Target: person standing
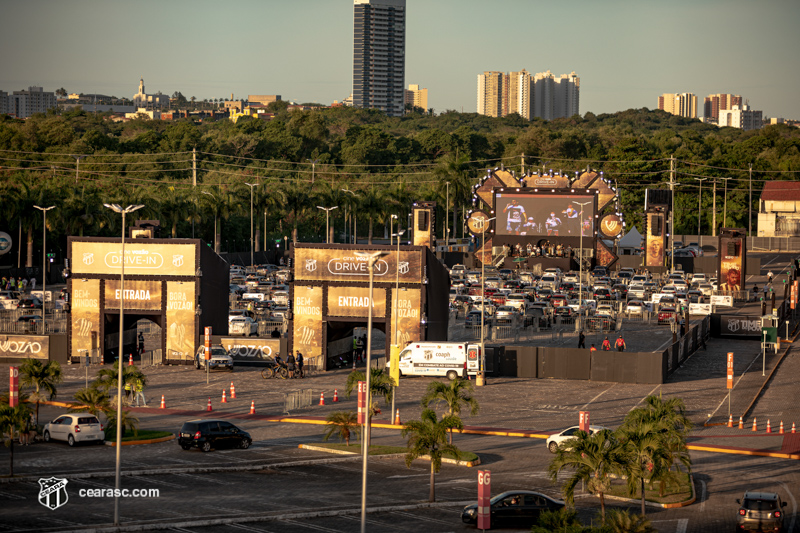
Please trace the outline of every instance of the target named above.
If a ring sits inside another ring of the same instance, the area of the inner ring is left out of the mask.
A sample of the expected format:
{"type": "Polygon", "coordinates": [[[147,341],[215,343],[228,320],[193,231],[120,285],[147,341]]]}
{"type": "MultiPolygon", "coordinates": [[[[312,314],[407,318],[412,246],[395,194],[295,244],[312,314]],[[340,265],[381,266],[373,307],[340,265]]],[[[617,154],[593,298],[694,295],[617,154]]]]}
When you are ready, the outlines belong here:
{"type": "Polygon", "coordinates": [[[140,358],[144,351],[144,343],[145,345],[144,337],[142,332],[139,332],[138,336],[138,340],[139,356],[140,356],[140,358]]]}
{"type": "Polygon", "coordinates": [[[602,343],[601,347],[603,351],[610,351],[611,349],[611,344],[607,336],[602,343]]]}
{"type": "Polygon", "coordinates": [[[585,349],[585,335],[582,329],[579,334],[579,341],[578,348],[581,349],[581,348],[585,349]]]}
{"type": "Polygon", "coordinates": [[[139,398],[141,398],[143,407],[147,407],[146,400],[143,392],[144,386],[142,381],[140,378],[136,380],[135,387],[135,402],[137,407],[139,407],[139,398]]]}
{"type": "Polygon", "coordinates": [[[597,347],[596,349],[595,344],[591,344],[590,351],[590,352],[594,352],[597,351],[597,347]]]}
{"type": "Polygon", "coordinates": [[[624,340],[621,335],[619,335],[617,341],[616,339],[615,345],[618,351],[620,352],[624,352],[626,348],[626,344],[624,340]]]}
{"type": "Polygon", "coordinates": [[[291,380],[294,376],[296,365],[296,360],[294,356],[290,350],[289,352],[286,361],[287,364],[288,376],[291,380]]]}
{"type": "Polygon", "coordinates": [[[298,350],[296,350],[296,356],[295,358],[297,366],[299,376],[301,379],[304,378],[304,358],[302,353],[298,350]]]}
{"type": "Polygon", "coordinates": [[[126,405],[131,405],[131,393],[132,387],[130,381],[126,381],[125,386],[124,384],[125,393],[126,405]]]}

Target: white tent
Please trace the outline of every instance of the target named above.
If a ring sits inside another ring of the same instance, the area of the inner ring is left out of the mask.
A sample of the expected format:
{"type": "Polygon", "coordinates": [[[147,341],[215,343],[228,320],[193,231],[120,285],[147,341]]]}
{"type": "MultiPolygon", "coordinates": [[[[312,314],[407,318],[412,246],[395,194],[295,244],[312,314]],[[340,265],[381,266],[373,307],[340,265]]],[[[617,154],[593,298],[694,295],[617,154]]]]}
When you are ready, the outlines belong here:
{"type": "Polygon", "coordinates": [[[634,226],[620,240],[618,244],[619,255],[632,255],[635,250],[640,250],[642,243],[642,236],[634,226]]]}

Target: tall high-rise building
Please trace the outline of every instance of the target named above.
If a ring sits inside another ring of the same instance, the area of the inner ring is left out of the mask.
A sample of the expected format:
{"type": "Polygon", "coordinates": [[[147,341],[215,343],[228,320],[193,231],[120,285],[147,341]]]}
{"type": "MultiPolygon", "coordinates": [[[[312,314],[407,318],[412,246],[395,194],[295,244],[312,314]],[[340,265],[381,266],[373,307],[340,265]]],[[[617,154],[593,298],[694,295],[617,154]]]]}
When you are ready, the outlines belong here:
{"type": "Polygon", "coordinates": [[[501,117],[507,115],[507,78],[502,72],[494,71],[487,71],[478,76],[477,105],[478,113],[483,115],[495,117],[501,117]]]}
{"type": "Polygon", "coordinates": [[[410,84],[405,92],[405,104],[420,108],[426,112],[428,109],[428,88],[422,88],[422,90],[418,84],[410,84]]]}
{"type": "Polygon", "coordinates": [[[404,112],[405,31],[406,19],[406,0],[354,0],[354,44],[353,67],[353,106],[361,108],[372,108],[381,110],[390,116],[401,116],[404,112]]]}
{"type": "Polygon", "coordinates": [[[534,116],[548,120],[555,118],[555,79],[552,73],[549,71],[538,73],[534,76],[532,86],[534,116]]]}
{"type": "Polygon", "coordinates": [[[559,118],[570,117],[579,114],[579,103],[580,79],[573,70],[569,75],[564,74],[555,80],[554,111],[554,118],[559,118]]]}
{"type": "Polygon", "coordinates": [[[15,91],[10,95],[4,92],[0,93],[0,113],[5,113],[16,116],[18,118],[26,118],[31,116],[36,113],[45,113],[48,109],[57,107],[57,101],[54,92],[44,92],[42,87],[32,86],[27,89],[29,90],[15,91]]]}
{"type": "Polygon", "coordinates": [[[517,113],[522,117],[530,120],[532,116],[531,111],[531,76],[524,68],[521,72],[510,72],[507,77],[508,81],[508,94],[507,101],[508,109],[507,113],[517,113]]]}
{"type": "Polygon", "coordinates": [[[704,98],[704,118],[706,122],[717,123],[719,118],[719,112],[725,110],[732,110],[734,105],[742,106],[743,100],[741,95],[725,94],[711,94],[704,98]]]}
{"type": "Polygon", "coordinates": [[[663,110],[669,113],[689,118],[697,118],[697,96],[691,93],[665,93],[658,97],[658,109],[663,110]]]}

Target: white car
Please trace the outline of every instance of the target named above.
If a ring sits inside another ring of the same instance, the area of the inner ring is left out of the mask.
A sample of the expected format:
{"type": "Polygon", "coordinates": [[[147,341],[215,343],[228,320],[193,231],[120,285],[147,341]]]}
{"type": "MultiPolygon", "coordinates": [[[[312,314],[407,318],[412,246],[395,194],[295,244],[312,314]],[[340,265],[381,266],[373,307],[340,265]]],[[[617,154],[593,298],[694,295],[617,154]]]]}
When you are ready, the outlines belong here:
{"type": "Polygon", "coordinates": [[[49,442],[52,440],[66,441],[70,446],[75,446],[76,443],[83,442],[93,442],[104,443],[105,437],[103,426],[99,421],[96,416],[90,413],[77,413],[71,414],[61,415],[44,426],[43,435],[45,442],[49,442]]]}
{"type": "MultiPolygon", "coordinates": [[[[580,426],[573,426],[549,437],[546,442],[546,446],[551,453],[556,453],[558,446],[574,438],[576,433],[580,430],[580,426]]],[[[590,428],[589,434],[592,435],[602,430],[610,428],[591,425],[590,428]]]]}
{"type": "Polygon", "coordinates": [[[608,305],[599,305],[595,312],[595,317],[604,317],[613,319],[615,316],[615,312],[612,306],[608,305]]]}
{"type": "Polygon", "coordinates": [[[640,315],[644,312],[644,307],[641,301],[634,300],[627,302],[626,310],[627,315],[640,315]]]}
{"type": "Polygon", "coordinates": [[[229,320],[229,335],[257,336],[258,332],[258,324],[252,317],[241,316],[243,317],[234,317],[229,320]]]}

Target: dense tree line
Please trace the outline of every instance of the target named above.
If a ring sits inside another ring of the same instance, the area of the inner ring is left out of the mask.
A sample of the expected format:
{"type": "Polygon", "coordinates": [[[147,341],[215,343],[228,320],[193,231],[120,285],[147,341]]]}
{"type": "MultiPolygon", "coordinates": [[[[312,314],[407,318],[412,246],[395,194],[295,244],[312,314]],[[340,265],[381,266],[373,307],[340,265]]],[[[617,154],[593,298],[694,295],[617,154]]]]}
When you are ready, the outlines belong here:
{"type": "MultiPolygon", "coordinates": [[[[673,156],[676,180],[676,233],[694,233],[697,229],[697,178],[732,178],[727,181],[727,226],[746,226],[751,174],[754,212],[764,180],[795,180],[800,170],[800,130],[780,124],[755,131],[721,128],[646,108],[548,121],[527,121],[516,115],[500,118],[448,111],[436,115],[416,110],[396,119],[374,111],[341,107],[311,111],[289,111],[285,102],[270,104],[274,119],[267,121],[242,117],[238,122],[198,120],[114,122],[108,115],[74,111],[35,116],[23,121],[0,115],[0,191],[7,207],[0,216],[0,228],[29,244],[22,262],[31,263],[41,232],[42,216],[32,205],[56,205],[46,219],[54,248],[64,250],[66,235],[119,235],[119,218],[101,206],[105,202],[145,204],[138,218],[160,219],[168,237],[201,237],[212,243],[216,218],[220,250],[249,249],[250,182],[260,248],[287,237],[302,241],[324,240],[325,214],[315,206],[340,206],[332,215],[335,242],[342,241],[345,215],[352,229],[354,213],[359,237],[383,236],[392,214],[397,215],[403,227],[412,200],[436,200],[444,212],[449,187],[450,228],[460,237],[463,210],[471,208],[472,187],[488,168],[504,166],[515,171],[550,171],[570,173],[589,167],[602,171],[619,185],[621,208],[630,221],[639,225],[645,187],[666,187],[673,156]]],[[[702,214],[705,234],[711,225],[711,179],[704,183],[702,214]]],[[[717,183],[718,226],[722,225],[723,181],[717,183]]],[[[444,216],[439,216],[437,235],[441,235],[444,216]]]]}

